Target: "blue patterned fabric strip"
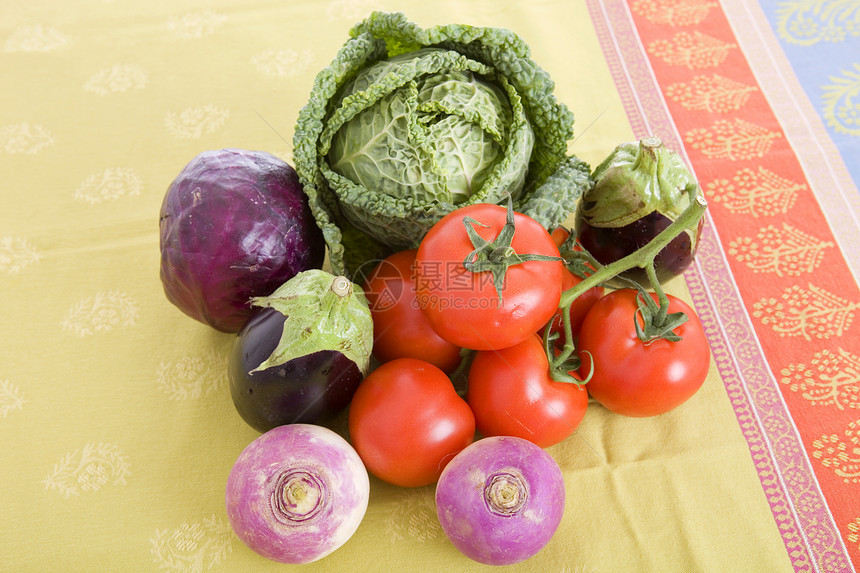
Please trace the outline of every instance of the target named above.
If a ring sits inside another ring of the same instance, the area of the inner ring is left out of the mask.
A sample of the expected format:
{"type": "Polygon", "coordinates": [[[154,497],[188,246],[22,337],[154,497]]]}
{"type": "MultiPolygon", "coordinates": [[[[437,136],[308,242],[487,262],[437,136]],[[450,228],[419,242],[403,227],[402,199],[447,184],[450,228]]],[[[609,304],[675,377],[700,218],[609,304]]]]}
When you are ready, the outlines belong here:
{"type": "Polygon", "coordinates": [[[860,0],[758,0],[809,99],[820,115],[856,184],[860,188],[860,0]]]}

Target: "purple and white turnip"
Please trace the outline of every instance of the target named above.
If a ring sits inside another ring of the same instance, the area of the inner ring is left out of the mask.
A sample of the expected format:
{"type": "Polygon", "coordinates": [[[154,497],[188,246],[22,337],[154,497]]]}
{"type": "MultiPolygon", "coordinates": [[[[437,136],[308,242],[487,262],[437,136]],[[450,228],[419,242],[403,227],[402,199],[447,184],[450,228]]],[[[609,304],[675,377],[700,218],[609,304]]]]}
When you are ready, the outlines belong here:
{"type": "Polygon", "coordinates": [[[565,493],[562,473],[558,465],[548,453],[533,443],[517,437],[499,436],[478,440],[463,450],[445,467],[437,484],[435,496],[438,517],[443,530],[455,547],[472,560],[489,565],[506,565],[518,563],[537,554],[552,538],[560,523],[564,511],[565,493]]]}
{"type": "Polygon", "coordinates": [[[246,447],[236,461],[228,477],[225,499],[228,519],[236,535],[253,551],[271,560],[292,564],[309,563],[323,558],[345,544],[356,531],[365,514],[369,499],[369,477],[357,453],[340,435],[324,427],[304,424],[295,424],[277,427],[263,434],[246,447]]]}

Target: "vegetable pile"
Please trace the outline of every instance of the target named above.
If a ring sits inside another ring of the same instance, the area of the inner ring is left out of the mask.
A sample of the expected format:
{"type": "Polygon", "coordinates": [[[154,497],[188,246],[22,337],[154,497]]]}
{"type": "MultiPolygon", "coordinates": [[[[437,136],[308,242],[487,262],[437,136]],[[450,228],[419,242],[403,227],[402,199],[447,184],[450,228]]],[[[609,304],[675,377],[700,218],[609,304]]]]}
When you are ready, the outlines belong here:
{"type": "Polygon", "coordinates": [[[572,113],[554,98],[550,76],[529,59],[527,46],[511,31],[452,24],[424,30],[397,14],[376,12],[356,27],[331,65],[320,72],[295,127],[295,169],[268,154],[233,149],[203,152],[169,186],[161,213],[161,277],[168,300],[194,319],[236,336],[228,362],[231,395],[239,418],[263,434],[240,454],[228,478],[226,505],[231,526],[248,547],[269,559],[298,564],[320,559],[343,545],[358,528],[367,507],[371,476],[400,488],[436,485],[437,518],[454,547],[473,561],[509,565],[532,557],[550,542],[563,517],[565,490],[562,472],[546,449],[569,438],[586,418],[590,400],[618,415],[641,417],[664,415],[693,397],[707,378],[711,351],[695,310],[662,288],[693,262],[707,204],[684,161],[654,136],[617,146],[595,170],[566,151],[574,126],[572,113]],[[339,415],[346,414],[348,427],[335,434],[339,415]]]}

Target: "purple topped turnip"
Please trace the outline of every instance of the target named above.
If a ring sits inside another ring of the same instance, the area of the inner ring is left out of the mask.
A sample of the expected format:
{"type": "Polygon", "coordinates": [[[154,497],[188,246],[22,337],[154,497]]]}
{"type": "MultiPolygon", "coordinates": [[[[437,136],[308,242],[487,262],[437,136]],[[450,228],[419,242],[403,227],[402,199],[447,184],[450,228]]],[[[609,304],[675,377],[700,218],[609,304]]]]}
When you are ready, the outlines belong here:
{"type": "Polygon", "coordinates": [[[250,549],[271,560],[293,564],[309,563],[325,557],[343,545],[355,533],[365,514],[369,499],[369,478],[359,456],[343,437],[328,429],[315,425],[296,424],[277,427],[257,438],[240,454],[229,475],[226,490],[226,508],[229,521],[235,533],[250,549]]]}
{"type": "Polygon", "coordinates": [[[295,171],[287,163],[268,153],[235,149],[202,152],[187,164],[168,188],[160,211],[161,279],[167,298],[184,313],[223,332],[238,332],[252,315],[249,298],[267,295],[296,274],[307,269],[322,267],[325,246],[321,231],[316,225],[295,171]]]}
{"type": "Polygon", "coordinates": [[[445,467],[437,484],[435,497],[438,517],[444,532],[457,549],[471,559],[488,565],[505,565],[517,563],[535,555],[548,543],[559,526],[564,510],[565,491],[561,469],[548,453],[530,441],[514,437],[501,436],[485,438],[475,442],[463,450],[445,467]]]}

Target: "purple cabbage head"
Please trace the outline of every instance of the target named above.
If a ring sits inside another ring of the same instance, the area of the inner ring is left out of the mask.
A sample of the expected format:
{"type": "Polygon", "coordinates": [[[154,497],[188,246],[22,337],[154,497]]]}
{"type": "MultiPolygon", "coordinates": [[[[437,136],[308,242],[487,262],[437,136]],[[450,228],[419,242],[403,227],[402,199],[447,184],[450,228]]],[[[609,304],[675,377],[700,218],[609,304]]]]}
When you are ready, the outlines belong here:
{"type": "Polygon", "coordinates": [[[187,164],[167,189],[160,214],[161,279],[167,298],[184,313],[223,332],[238,332],[254,312],[248,300],[256,296],[266,296],[301,271],[321,267],[326,252],[322,234],[314,220],[296,173],[291,166],[269,153],[236,149],[204,151],[187,164]]]}

